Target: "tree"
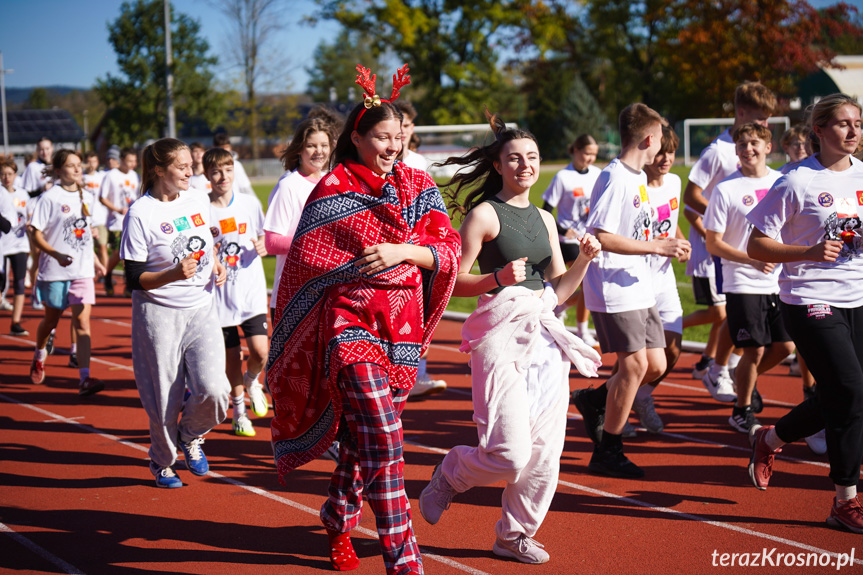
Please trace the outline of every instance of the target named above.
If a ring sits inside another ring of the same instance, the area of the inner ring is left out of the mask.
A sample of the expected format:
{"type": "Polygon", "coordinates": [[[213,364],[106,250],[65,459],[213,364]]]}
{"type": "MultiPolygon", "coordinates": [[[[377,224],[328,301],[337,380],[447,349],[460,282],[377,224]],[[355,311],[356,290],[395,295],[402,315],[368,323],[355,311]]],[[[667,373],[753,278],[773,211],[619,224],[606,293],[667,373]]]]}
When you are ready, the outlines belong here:
{"type": "MultiPolygon", "coordinates": [[[[132,0],[122,3],[120,17],[108,24],[109,40],[114,48],[121,73],[119,77],[109,74],[103,79],[97,80],[96,90],[108,109],[104,127],[112,144],[127,145],[164,135],[166,130],[166,64],[164,36],[164,0],[132,0]]],[[[222,99],[214,88],[212,68],[218,60],[208,55],[209,45],[200,36],[200,25],[185,14],[171,11],[174,87],[174,100],[179,117],[203,119],[209,126],[216,126],[224,112],[222,99]]]]}
{"type": "Polygon", "coordinates": [[[287,7],[285,0],[210,0],[212,4],[226,16],[231,25],[234,40],[228,43],[227,55],[229,61],[240,69],[245,92],[246,128],[250,138],[253,159],[259,158],[259,121],[258,96],[262,82],[272,77],[274,73],[284,69],[283,60],[272,52],[267,53],[267,46],[274,36],[285,28],[282,16],[287,7]]]}
{"type": "Polygon", "coordinates": [[[305,68],[309,75],[308,92],[312,99],[319,102],[326,102],[330,100],[330,90],[334,88],[336,100],[360,102],[361,88],[355,84],[356,66],[360,64],[375,71],[382,70],[381,62],[370,45],[358,32],[343,30],[337,35],[338,39],[330,43],[323,41],[316,47],[311,65],[305,68]],[[354,98],[350,98],[350,93],[354,93],[354,98]]]}
{"type": "Polygon", "coordinates": [[[37,87],[32,90],[28,96],[26,101],[25,108],[34,110],[41,109],[46,109],[51,107],[49,101],[49,94],[47,89],[43,87],[37,87]]]}

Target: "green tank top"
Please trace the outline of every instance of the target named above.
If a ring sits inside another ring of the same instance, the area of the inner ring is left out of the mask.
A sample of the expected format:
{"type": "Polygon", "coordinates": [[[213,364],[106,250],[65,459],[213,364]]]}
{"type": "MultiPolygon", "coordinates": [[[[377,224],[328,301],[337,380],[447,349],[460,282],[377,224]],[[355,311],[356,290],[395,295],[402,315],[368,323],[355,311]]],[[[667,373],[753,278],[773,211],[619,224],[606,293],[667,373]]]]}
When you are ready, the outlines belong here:
{"type": "MultiPolygon", "coordinates": [[[[537,207],[532,204],[524,208],[515,207],[507,204],[495,196],[485,201],[494,208],[500,223],[500,231],[497,237],[484,243],[477,259],[481,273],[486,274],[501,270],[511,261],[526,257],[526,280],[516,284],[533,290],[542,289],[544,281],[544,271],[551,262],[552,252],[548,237],[548,230],[537,207]]],[[[498,293],[504,287],[497,287],[487,293],[498,293]]]]}

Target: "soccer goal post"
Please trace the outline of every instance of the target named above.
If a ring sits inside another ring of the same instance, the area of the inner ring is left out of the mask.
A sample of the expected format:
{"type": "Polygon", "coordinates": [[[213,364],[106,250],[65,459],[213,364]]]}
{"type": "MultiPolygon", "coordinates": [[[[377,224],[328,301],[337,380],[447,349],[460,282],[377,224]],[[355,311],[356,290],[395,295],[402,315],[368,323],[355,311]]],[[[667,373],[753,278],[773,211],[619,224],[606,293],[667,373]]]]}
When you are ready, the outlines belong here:
{"type": "MultiPolygon", "coordinates": [[[[415,134],[421,139],[417,152],[422,155],[432,164],[443,161],[452,156],[459,156],[464,154],[472,148],[484,145],[493,139],[489,124],[460,124],[429,126],[415,126],[415,134]]],[[[429,171],[434,178],[447,178],[453,175],[456,168],[452,166],[445,169],[431,167],[429,171]]],[[[518,128],[516,123],[506,123],[507,128],[518,128]]]]}
{"type": "MultiPolygon", "coordinates": [[[[734,122],[734,118],[694,118],[684,120],[683,124],[684,138],[684,161],[686,166],[693,165],[698,156],[705,147],[721,134],[725,126],[731,126],[734,122]],[[701,130],[697,137],[693,134],[692,127],[708,127],[701,130]],[[697,146],[698,153],[693,156],[693,146],[697,146]],[[716,129],[709,129],[712,125],[716,129]]],[[[784,158],[784,153],[779,145],[781,136],[790,126],[790,118],[786,116],[772,117],[767,122],[772,125],[773,135],[773,146],[772,155],[780,154],[784,158]]]]}

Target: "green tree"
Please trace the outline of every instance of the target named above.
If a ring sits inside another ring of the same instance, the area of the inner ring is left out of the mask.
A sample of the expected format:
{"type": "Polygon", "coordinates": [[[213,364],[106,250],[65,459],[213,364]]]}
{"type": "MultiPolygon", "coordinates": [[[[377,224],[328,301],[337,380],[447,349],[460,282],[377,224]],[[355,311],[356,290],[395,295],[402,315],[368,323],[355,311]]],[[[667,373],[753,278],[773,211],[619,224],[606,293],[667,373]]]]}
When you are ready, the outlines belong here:
{"type": "MultiPolygon", "coordinates": [[[[165,135],[167,119],[166,86],[166,64],[164,36],[164,0],[133,0],[122,3],[119,18],[108,23],[109,39],[116,53],[121,76],[108,75],[103,79],[97,80],[96,90],[108,109],[104,127],[112,143],[126,145],[165,135]]],[[[182,126],[183,118],[204,120],[209,126],[215,126],[223,116],[224,108],[221,96],[215,91],[212,69],[218,60],[208,54],[209,46],[200,35],[200,24],[188,16],[173,10],[171,14],[174,86],[174,100],[178,118],[178,130],[182,126]]]]}
{"type": "Polygon", "coordinates": [[[31,109],[35,110],[42,109],[46,109],[51,107],[49,100],[49,94],[47,89],[42,87],[38,87],[33,89],[32,89],[27,98],[25,109],[31,109]]]}
{"type": "Polygon", "coordinates": [[[330,98],[330,90],[334,88],[337,101],[350,101],[349,94],[353,91],[355,102],[359,102],[362,89],[355,84],[357,63],[376,71],[383,71],[380,60],[370,44],[357,31],[343,30],[337,35],[338,39],[331,42],[322,41],[315,49],[311,65],[306,67],[306,71],[309,75],[308,88],[309,97],[318,102],[328,102],[330,98]]]}

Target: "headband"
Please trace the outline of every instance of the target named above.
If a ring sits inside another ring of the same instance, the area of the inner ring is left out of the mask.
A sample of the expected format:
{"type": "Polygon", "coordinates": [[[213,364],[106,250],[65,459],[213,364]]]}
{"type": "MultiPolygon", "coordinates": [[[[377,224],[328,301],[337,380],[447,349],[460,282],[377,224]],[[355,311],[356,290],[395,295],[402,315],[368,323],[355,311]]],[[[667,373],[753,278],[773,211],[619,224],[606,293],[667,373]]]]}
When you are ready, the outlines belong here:
{"type": "Polygon", "coordinates": [[[360,65],[355,66],[357,70],[360,74],[357,77],[355,83],[362,87],[364,92],[363,109],[361,109],[354,123],[354,130],[356,130],[358,125],[366,110],[375,107],[379,107],[382,102],[390,103],[396,100],[400,95],[400,89],[410,83],[409,69],[406,63],[393,76],[393,87],[391,96],[389,100],[382,99],[376,93],[375,85],[376,81],[376,74],[371,74],[370,70],[360,65]]]}

